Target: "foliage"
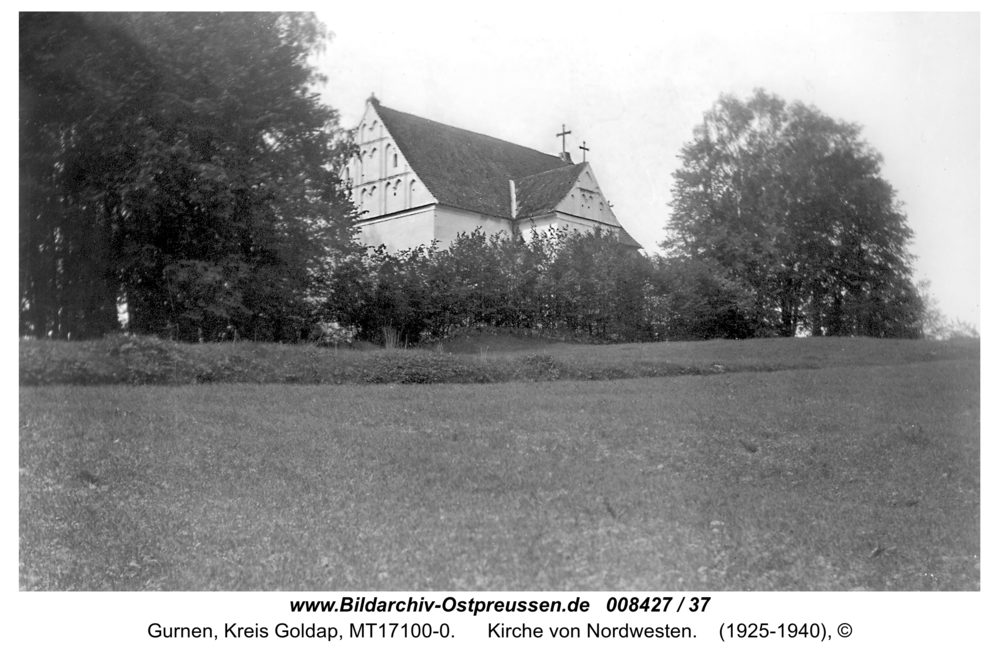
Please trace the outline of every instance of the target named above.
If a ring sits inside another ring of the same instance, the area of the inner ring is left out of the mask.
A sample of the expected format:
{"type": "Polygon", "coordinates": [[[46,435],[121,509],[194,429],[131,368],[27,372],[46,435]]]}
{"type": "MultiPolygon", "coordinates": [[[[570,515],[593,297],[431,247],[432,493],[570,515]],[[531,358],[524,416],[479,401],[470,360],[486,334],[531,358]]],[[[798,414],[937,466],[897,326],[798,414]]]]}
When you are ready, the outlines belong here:
{"type": "Polygon", "coordinates": [[[729,297],[713,308],[721,314],[711,320],[712,307],[700,307],[694,316],[685,317],[701,327],[682,327],[730,337],[745,337],[748,326],[753,336],[793,336],[803,331],[816,335],[848,335],[890,337],[919,337],[920,300],[910,279],[912,257],[905,249],[912,236],[892,187],[881,177],[881,156],[860,138],[861,127],[831,119],[813,107],[787,103],[758,89],[747,102],[725,94],[716,102],[681,153],[682,167],[674,173],[672,213],[664,246],[670,259],[701,264],[681,264],[673,293],[691,301],[707,285],[729,297]]]}
{"type": "Polygon", "coordinates": [[[117,330],[119,304],[127,306],[129,331],[194,340],[237,336],[292,341],[305,335],[313,321],[311,299],[317,272],[343,255],[342,247],[350,241],[353,209],[332,173],[338,115],[318,101],[312,87],[321,80],[306,60],[326,39],[325,29],[312,15],[248,13],[20,14],[20,138],[21,154],[20,333],[65,338],[89,338],[117,330]]]}
{"type": "Polygon", "coordinates": [[[382,343],[389,329],[404,344],[414,344],[423,338],[441,338],[461,328],[506,328],[568,333],[602,341],[634,341],[654,339],[650,300],[652,267],[647,259],[620,244],[613,233],[601,230],[584,233],[556,230],[536,233],[527,241],[497,233],[488,237],[481,229],[459,235],[447,249],[421,247],[392,254],[380,246],[344,261],[328,278],[330,292],[326,305],[329,320],[356,327],[359,338],[382,343]]]}
{"type": "Polygon", "coordinates": [[[753,297],[747,290],[724,276],[715,262],[697,259],[668,258],[658,257],[655,261],[655,295],[660,301],[657,330],[668,338],[676,340],[694,340],[728,338],[749,338],[755,336],[755,326],[748,318],[752,311],[753,297]]]}

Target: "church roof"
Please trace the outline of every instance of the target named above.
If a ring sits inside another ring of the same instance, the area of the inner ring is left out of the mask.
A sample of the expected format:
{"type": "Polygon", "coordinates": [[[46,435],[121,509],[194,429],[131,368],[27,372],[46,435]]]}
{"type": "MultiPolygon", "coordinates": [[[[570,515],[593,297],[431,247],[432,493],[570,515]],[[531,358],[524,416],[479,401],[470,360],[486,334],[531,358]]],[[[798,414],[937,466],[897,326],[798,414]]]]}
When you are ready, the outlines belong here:
{"type": "Polygon", "coordinates": [[[586,165],[581,163],[567,166],[522,178],[515,181],[516,185],[517,218],[527,218],[549,212],[555,209],[556,205],[567,195],[586,165]]]}
{"type": "Polygon", "coordinates": [[[637,249],[641,249],[643,248],[642,244],[637,241],[622,227],[619,234],[619,242],[627,246],[637,249]]]}
{"type": "MultiPolygon", "coordinates": [[[[571,190],[587,164],[566,163],[562,158],[492,137],[427,119],[386,107],[372,97],[372,105],[406,160],[433,197],[443,205],[503,218],[511,218],[510,180],[516,183],[517,219],[537,216],[553,211],[571,190]]],[[[618,224],[620,242],[635,248],[643,247],[618,224]]]]}
{"type": "MultiPolygon", "coordinates": [[[[511,218],[511,209],[509,180],[516,180],[519,206],[521,202],[521,179],[559,170],[553,177],[531,182],[532,206],[540,206],[552,198],[557,186],[567,192],[575,179],[565,182],[579,166],[566,163],[559,157],[467,130],[450,126],[389,108],[378,103],[375,109],[407,161],[431,194],[442,204],[494,216],[511,218]]],[[[553,207],[566,193],[550,202],[553,207]]]]}

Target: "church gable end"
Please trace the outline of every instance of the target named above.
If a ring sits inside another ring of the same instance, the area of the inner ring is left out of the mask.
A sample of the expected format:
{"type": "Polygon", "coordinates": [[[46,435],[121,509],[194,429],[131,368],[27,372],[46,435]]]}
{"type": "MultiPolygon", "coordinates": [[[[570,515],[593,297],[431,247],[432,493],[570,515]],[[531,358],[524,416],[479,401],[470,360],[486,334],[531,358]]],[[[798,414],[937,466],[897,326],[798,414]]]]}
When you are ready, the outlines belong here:
{"type": "Polygon", "coordinates": [[[603,224],[621,228],[620,224],[611,209],[610,204],[604,196],[589,165],[585,163],[568,194],[559,203],[554,209],[559,212],[603,224]]]}
{"type": "Polygon", "coordinates": [[[428,205],[437,202],[410,164],[377,111],[377,102],[370,99],[362,119],[354,134],[359,153],[341,170],[341,178],[347,181],[352,191],[354,201],[364,213],[366,219],[428,205]]]}

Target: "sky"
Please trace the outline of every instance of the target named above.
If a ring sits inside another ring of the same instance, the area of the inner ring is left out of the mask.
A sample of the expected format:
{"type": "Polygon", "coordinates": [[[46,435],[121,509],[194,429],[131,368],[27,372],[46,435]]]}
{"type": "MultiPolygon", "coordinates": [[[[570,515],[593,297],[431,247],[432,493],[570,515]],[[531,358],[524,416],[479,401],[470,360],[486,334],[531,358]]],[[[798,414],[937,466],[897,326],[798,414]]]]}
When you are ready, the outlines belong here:
{"type": "Polygon", "coordinates": [[[317,13],[335,35],[315,63],[328,78],[321,97],[340,112],[342,126],[355,128],[371,92],[389,107],[554,154],[560,150],[559,132],[563,124],[572,131],[566,147],[579,162],[583,141],[600,186],[613,205],[620,223],[650,252],[657,252],[670,215],[672,177],[682,145],[692,140],[694,127],[722,93],[746,99],[758,87],[789,101],[801,101],[836,119],[861,124],[865,140],[884,156],[883,176],[895,188],[914,234],[915,280],[930,280],[932,294],[946,315],[980,326],[980,19],[977,13],[820,13],[773,11],[695,13],[628,3],[490,4],[488,10],[432,2],[406,5],[353,3],[317,13]]]}

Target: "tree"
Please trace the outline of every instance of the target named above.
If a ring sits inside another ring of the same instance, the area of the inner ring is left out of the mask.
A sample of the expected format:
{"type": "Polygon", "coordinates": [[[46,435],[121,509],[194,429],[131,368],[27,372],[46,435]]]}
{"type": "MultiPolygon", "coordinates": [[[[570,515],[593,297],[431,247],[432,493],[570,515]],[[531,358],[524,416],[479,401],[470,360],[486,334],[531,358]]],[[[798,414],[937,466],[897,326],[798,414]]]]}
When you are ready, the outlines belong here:
{"type": "Polygon", "coordinates": [[[862,140],[860,126],[835,120],[799,102],[789,104],[758,89],[747,102],[724,94],[694,130],[694,140],[682,147],[681,166],[674,174],[672,212],[663,247],[672,260],[702,262],[696,280],[715,275],[715,289],[742,289],[741,299],[717,308],[729,317],[715,322],[711,333],[734,337],[745,335],[748,324],[754,336],[793,336],[805,330],[815,335],[855,335],[911,338],[919,335],[920,299],[910,278],[912,257],[906,249],[912,235],[893,188],[881,176],[881,156],[862,140]]]}
{"type": "Polygon", "coordinates": [[[925,279],[920,281],[917,286],[922,303],[921,328],[923,339],[946,340],[960,338],[980,338],[979,332],[973,324],[957,319],[949,319],[941,309],[930,288],[931,282],[925,279]]]}
{"type": "Polygon", "coordinates": [[[309,329],[323,269],[351,242],[354,208],[336,180],[338,114],[320,103],[312,88],[321,80],[307,60],[326,40],[326,29],[310,14],[170,13],[166,14],[22,14],[20,19],[21,143],[21,332],[37,336],[88,337],[116,329],[119,304],[127,305],[129,330],[193,339],[238,336],[294,341],[309,329]]]}

